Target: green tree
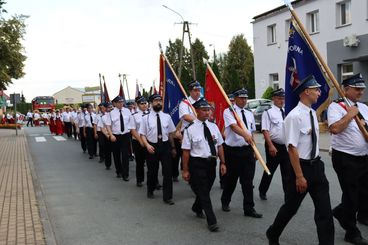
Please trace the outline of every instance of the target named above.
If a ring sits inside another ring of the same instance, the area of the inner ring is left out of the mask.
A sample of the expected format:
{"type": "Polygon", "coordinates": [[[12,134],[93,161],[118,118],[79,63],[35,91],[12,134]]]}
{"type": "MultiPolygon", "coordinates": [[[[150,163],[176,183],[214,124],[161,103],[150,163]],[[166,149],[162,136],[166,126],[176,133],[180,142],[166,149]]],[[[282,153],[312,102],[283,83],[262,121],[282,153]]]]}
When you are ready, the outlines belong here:
{"type": "Polygon", "coordinates": [[[224,88],[227,92],[231,92],[236,89],[242,87],[246,87],[249,91],[249,93],[254,95],[254,69],[253,54],[250,47],[247,42],[243,34],[239,34],[241,35],[234,36],[229,45],[229,50],[227,54],[224,58],[223,70],[222,77],[222,81],[224,88]]]}
{"type": "Polygon", "coordinates": [[[2,6],[6,3],[2,0],[0,0],[0,87],[5,86],[12,83],[10,79],[18,79],[24,76],[24,63],[27,57],[23,54],[24,52],[24,48],[21,43],[25,34],[25,20],[27,17],[23,15],[16,15],[6,20],[1,14],[7,12],[2,6]]]}
{"type": "MultiPolygon", "coordinates": [[[[208,60],[209,58],[207,51],[205,49],[205,45],[204,47],[203,42],[196,38],[194,42],[193,44],[192,42],[192,48],[194,60],[196,75],[196,79],[200,82],[202,86],[204,86],[205,78],[206,66],[204,62],[204,59],[208,60]]],[[[192,66],[190,62],[190,74],[194,74],[192,72],[192,66]]]]}
{"type": "Polygon", "coordinates": [[[264,92],[262,96],[263,99],[270,99],[272,98],[272,94],[273,90],[272,87],[268,87],[264,92]]]}

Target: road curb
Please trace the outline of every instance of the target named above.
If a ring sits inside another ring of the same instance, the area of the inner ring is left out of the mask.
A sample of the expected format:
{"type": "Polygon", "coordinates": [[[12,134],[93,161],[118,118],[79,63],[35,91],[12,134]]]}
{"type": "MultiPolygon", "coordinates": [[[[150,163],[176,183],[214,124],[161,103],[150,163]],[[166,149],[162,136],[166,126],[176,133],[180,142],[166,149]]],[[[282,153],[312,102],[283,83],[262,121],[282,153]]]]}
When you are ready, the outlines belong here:
{"type": "Polygon", "coordinates": [[[39,211],[44,233],[46,244],[51,245],[57,245],[56,238],[55,236],[53,227],[50,221],[49,213],[47,207],[44,197],[42,186],[39,181],[38,177],[30,151],[27,137],[25,131],[22,132],[22,137],[25,137],[26,141],[27,154],[27,158],[33,183],[36,196],[38,204],[39,211]]]}

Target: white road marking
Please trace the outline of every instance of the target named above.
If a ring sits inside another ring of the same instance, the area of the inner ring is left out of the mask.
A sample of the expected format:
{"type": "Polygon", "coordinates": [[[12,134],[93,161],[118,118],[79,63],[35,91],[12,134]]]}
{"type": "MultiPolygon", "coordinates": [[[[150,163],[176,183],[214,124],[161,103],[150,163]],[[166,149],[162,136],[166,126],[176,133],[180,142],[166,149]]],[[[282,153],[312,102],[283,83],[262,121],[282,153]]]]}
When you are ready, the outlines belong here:
{"type": "Polygon", "coordinates": [[[28,136],[34,137],[35,136],[39,136],[41,134],[31,134],[28,136]]]}
{"type": "Polygon", "coordinates": [[[62,136],[53,136],[53,138],[57,141],[66,141],[66,139],[62,136]]]}
{"type": "Polygon", "coordinates": [[[44,137],[35,137],[36,142],[46,142],[46,138],[44,137]]]}
{"type": "Polygon", "coordinates": [[[49,133],[44,133],[43,136],[51,136],[53,134],[49,133]]]}

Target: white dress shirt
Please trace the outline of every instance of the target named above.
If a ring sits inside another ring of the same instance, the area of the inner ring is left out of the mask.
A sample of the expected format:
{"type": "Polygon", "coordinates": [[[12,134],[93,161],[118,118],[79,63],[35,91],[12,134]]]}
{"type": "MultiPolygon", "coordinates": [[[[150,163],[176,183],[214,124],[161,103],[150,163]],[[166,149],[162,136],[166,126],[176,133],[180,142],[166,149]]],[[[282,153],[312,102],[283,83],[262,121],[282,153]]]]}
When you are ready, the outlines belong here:
{"type": "MultiPolygon", "coordinates": [[[[183,134],[182,149],[186,150],[190,150],[190,156],[194,157],[207,158],[211,156],[211,152],[208,141],[206,139],[204,133],[204,126],[202,121],[197,119],[186,129],[185,129],[183,134]]],[[[218,152],[218,147],[223,144],[223,139],[221,134],[216,124],[212,123],[207,120],[205,122],[211,133],[215,146],[216,152],[218,152]]]]}
{"type": "Polygon", "coordinates": [[[85,114],[83,111],[77,114],[79,115],[77,116],[78,120],[77,122],[79,127],[83,127],[85,126],[85,122],[84,118],[85,114]]]}
{"type": "Polygon", "coordinates": [[[102,117],[101,119],[102,115],[103,114],[99,113],[96,115],[95,121],[93,122],[96,126],[96,131],[99,131],[97,132],[101,131],[102,126],[103,128],[102,117]]]}
{"type": "MultiPolygon", "coordinates": [[[[331,145],[333,149],[353,155],[358,156],[363,156],[368,154],[368,145],[363,136],[355,120],[353,118],[348,125],[341,133],[337,134],[332,134],[331,139],[331,145]]],[[[328,111],[328,125],[330,126],[343,118],[347,113],[345,109],[336,102],[332,102],[329,106],[328,111]]],[[[368,106],[362,103],[358,102],[357,105],[359,111],[365,119],[365,122],[368,123],[368,106]]]]}
{"type": "Polygon", "coordinates": [[[281,113],[280,109],[282,109],[284,112],[284,108],[280,108],[274,105],[271,105],[273,106],[269,109],[263,112],[262,117],[262,131],[265,130],[269,132],[270,137],[272,141],[278,144],[284,145],[285,143],[284,126],[284,120],[281,113]]]}
{"type": "Polygon", "coordinates": [[[179,105],[179,117],[182,121],[181,131],[183,131],[185,127],[189,125],[189,122],[185,121],[183,118],[183,116],[188,114],[194,116],[196,116],[195,115],[191,107],[187,103],[189,102],[191,105],[196,102],[190,95],[186,101],[181,101],[181,103],[179,105]]]}
{"type": "Polygon", "coordinates": [[[139,134],[144,135],[147,139],[148,141],[152,143],[156,143],[158,142],[158,138],[157,134],[158,130],[157,125],[157,114],[159,114],[161,123],[162,131],[162,141],[164,142],[168,141],[169,137],[169,134],[175,132],[176,130],[175,126],[169,114],[163,113],[162,111],[158,112],[158,113],[152,110],[151,109],[150,113],[146,114],[142,117],[142,121],[139,130],[139,134]]]}
{"type": "Polygon", "coordinates": [[[93,124],[96,120],[96,114],[92,112],[92,113],[87,112],[84,116],[84,126],[89,128],[93,128],[93,124]],[[91,119],[91,115],[92,117],[92,122],[91,119]]]}
{"type": "MultiPolygon", "coordinates": [[[[138,109],[136,110],[138,111],[132,114],[134,119],[135,127],[137,131],[138,133],[139,131],[142,120],[142,118],[145,112],[142,111],[138,109]]],[[[135,139],[134,136],[133,138],[135,139]]]]}
{"type": "Polygon", "coordinates": [[[27,118],[32,118],[33,116],[32,112],[27,112],[27,116],[26,114],[27,118]]]}
{"type": "Polygon", "coordinates": [[[78,119],[78,115],[76,111],[72,111],[71,114],[71,119],[72,123],[77,123],[78,119]]]}
{"type": "MultiPolygon", "coordinates": [[[[237,124],[237,122],[234,115],[233,116],[233,112],[230,111],[230,108],[226,108],[228,109],[225,109],[223,115],[224,119],[225,135],[225,141],[226,145],[233,147],[237,147],[248,146],[248,144],[244,139],[243,137],[237,134],[231,129],[231,125],[233,124],[237,124]]],[[[255,125],[255,121],[252,112],[244,108],[240,108],[235,103],[233,107],[235,111],[238,115],[240,119],[241,123],[243,123],[242,116],[242,112],[240,111],[244,110],[245,117],[247,122],[248,128],[246,126],[248,134],[252,134],[252,132],[256,130],[255,125]]]]}
{"type": "Polygon", "coordinates": [[[63,112],[62,115],[62,121],[65,122],[71,122],[71,112],[63,112]]]}
{"type": "Polygon", "coordinates": [[[307,160],[313,159],[319,155],[319,126],[316,114],[314,110],[300,102],[299,102],[297,106],[288,114],[284,121],[285,137],[286,146],[292,145],[297,148],[298,152],[300,158],[307,160]],[[316,151],[316,155],[313,157],[311,157],[312,145],[312,139],[311,132],[312,130],[310,116],[310,111],[312,111],[317,139],[316,151]]]}
{"type": "Polygon", "coordinates": [[[34,119],[38,120],[39,118],[40,120],[40,114],[39,113],[35,113],[34,115],[34,119]]]}
{"type": "Polygon", "coordinates": [[[106,125],[111,126],[112,132],[115,135],[121,135],[129,133],[131,129],[135,129],[134,120],[129,109],[125,108],[119,109],[115,107],[110,113],[110,117],[106,117],[106,125]],[[124,132],[121,131],[120,118],[120,110],[123,117],[124,125],[124,132]]]}

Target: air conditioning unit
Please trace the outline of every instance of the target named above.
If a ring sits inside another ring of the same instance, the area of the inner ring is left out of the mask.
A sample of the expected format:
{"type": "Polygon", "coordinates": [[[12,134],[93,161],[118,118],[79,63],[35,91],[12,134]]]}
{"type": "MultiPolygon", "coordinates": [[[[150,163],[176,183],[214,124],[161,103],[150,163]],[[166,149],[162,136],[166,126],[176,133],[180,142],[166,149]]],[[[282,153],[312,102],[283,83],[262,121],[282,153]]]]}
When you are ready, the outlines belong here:
{"type": "Polygon", "coordinates": [[[343,43],[344,47],[358,47],[360,42],[360,40],[358,39],[356,34],[352,34],[354,35],[347,36],[343,39],[343,43]]]}

